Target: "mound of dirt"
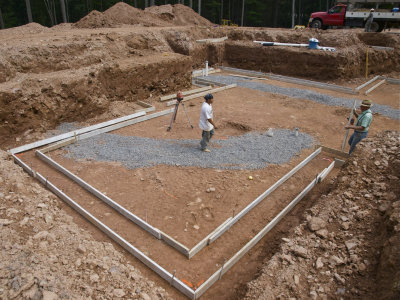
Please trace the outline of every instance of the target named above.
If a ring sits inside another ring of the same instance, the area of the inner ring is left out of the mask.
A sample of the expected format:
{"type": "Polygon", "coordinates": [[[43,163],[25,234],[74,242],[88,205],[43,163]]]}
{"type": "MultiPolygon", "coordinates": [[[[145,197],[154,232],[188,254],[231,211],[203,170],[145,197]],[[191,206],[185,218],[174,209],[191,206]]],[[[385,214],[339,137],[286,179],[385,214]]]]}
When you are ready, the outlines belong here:
{"type": "Polygon", "coordinates": [[[114,27],[118,27],[122,25],[132,25],[155,26],[171,26],[172,24],[164,20],[156,14],[149,12],[144,11],[131,6],[123,2],[119,2],[107,10],[102,13],[97,11],[93,11],[83,18],[74,25],[79,28],[91,28],[114,27]]]}
{"type": "Polygon", "coordinates": [[[30,34],[37,34],[42,33],[49,30],[49,28],[33,22],[28,24],[20,26],[7,29],[0,30],[0,39],[7,36],[11,35],[30,34]]]}
{"type": "Polygon", "coordinates": [[[104,14],[96,10],[94,10],[73,25],[78,28],[95,28],[108,27],[112,27],[113,23],[109,20],[106,18],[104,14]]]}
{"type": "Polygon", "coordinates": [[[153,6],[145,9],[146,12],[152,13],[158,15],[162,19],[168,21],[172,21],[174,25],[181,26],[191,26],[195,25],[200,26],[214,26],[211,22],[197,14],[194,10],[187,6],[180,4],[173,5],[168,4],[168,5],[157,6],[153,6]]]}
{"type": "Polygon", "coordinates": [[[213,26],[213,23],[212,23],[208,20],[202,17],[191,9],[190,7],[183,5],[179,4],[175,4],[173,9],[176,20],[173,22],[177,25],[187,25],[208,26],[213,26]]]}
{"type": "Polygon", "coordinates": [[[132,25],[139,24],[146,26],[170,26],[171,24],[161,20],[158,16],[136,8],[122,2],[119,2],[104,12],[105,17],[113,21],[116,23],[132,25]]]}

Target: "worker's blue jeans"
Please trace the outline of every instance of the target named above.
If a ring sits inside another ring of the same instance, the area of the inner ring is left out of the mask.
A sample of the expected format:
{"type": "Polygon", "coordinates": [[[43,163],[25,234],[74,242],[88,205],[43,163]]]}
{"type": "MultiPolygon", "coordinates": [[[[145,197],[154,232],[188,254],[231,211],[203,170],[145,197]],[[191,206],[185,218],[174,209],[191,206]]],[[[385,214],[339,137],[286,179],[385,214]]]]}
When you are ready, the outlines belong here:
{"type": "Polygon", "coordinates": [[[202,131],[202,139],[200,143],[201,147],[201,151],[202,150],[206,149],[207,145],[214,134],[214,129],[210,130],[212,131],[202,131]]]}
{"type": "Polygon", "coordinates": [[[350,146],[349,155],[353,152],[356,146],[361,140],[366,138],[368,134],[368,132],[360,132],[354,131],[354,132],[351,136],[348,142],[350,146]]]}

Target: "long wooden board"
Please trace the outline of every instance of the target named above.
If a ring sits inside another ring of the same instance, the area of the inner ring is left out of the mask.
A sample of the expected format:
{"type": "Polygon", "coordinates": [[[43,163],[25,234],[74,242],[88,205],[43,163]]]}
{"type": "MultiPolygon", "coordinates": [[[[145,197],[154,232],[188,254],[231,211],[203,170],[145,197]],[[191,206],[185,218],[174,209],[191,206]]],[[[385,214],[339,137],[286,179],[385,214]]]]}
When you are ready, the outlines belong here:
{"type": "MultiPolygon", "coordinates": [[[[183,102],[196,98],[204,96],[209,93],[214,93],[228,89],[233,88],[237,86],[236,84],[230,84],[232,85],[228,85],[221,87],[217,88],[207,91],[195,94],[187,97],[183,100],[181,101],[183,102]]],[[[171,101],[167,102],[167,106],[171,106],[176,104],[176,100],[171,101]]]]}
{"type": "MultiPolygon", "coordinates": [[[[212,89],[212,87],[210,86],[207,86],[203,87],[182,92],[183,95],[186,96],[200,92],[201,92],[212,89]]],[[[176,94],[171,94],[169,95],[160,97],[160,100],[161,102],[166,101],[172,99],[176,99],[176,94]]]]}
{"type": "Polygon", "coordinates": [[[322,180],[321,175],[327,176],[331,168],[329,167],[322,172],[301,192],[268,224],[252,239],[243,247],[226,263],[220,268],[205,282],[195,291],[195,299],[197,299],[202,295],[231,268],[252,248],[275,226],[277,225],[282,218],[294,208],[297,204],[316,184],[322,180]]]}
{"type": "Polygon", "coordinates": [[[142,116],[146,115],[146,112],[138,112],[133,114],[94,125],[66,133],[49,138],[39,141],[25,145],[9,150],[13,154],[22,152],[30,150],[42,146],[62,140],[84,133],[88,132],[115,124],[136,118],[142,116]]]}
{"type": "Polygon", "coordinates": [[[34,173],[36,179],[52,192],[60,198],[104,233],[127,251],[138,259],[148,267],[190,299],[195,299],[195,294],[193,290],[176,277],[163,268],[154,261],[148,257],[142,252],[120,236],[110,228],[96,218],[82,207],[43,176],[40,173],[34,172],[21,160],[13,154],[15,162],[21,166],[26,171],[30,174],[34,173]]]}
{"type": "Polygon", "coordinates": [[[209,242],[211,244],[217,239],[225,232],[228,230],[237,222],[250,211],[256,206],[264,199],[274,191],[282,184],[290,178],[294,174],[308,163],[321,152],[321,148],[319,148],[315,151],[290,171],[281,178],[274,184],[263,193],[259,196],[228,222],[210,237],[209,242]]]}

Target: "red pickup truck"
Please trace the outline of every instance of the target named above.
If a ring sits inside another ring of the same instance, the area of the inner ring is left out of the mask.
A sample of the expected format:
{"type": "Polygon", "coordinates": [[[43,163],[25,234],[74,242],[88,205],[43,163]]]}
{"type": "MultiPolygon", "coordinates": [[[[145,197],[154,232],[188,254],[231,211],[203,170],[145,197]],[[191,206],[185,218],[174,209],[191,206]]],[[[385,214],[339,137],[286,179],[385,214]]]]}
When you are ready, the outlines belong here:
{"type": "MultiPolygon", "coordinates": [[[[310,27],[315,28],[326,29],[331,26],[344,27],[342,26],[355,27],[364,27],[366,19],[370,13],[369,9],[359,10],[350,10],[346,4],[338,4],[326,12],[316,12],[312,13],[309,22],[310,27]]],[[[373,14],[373,21],[371,25],[371,31],[376,32],[381,32],[384,28],[399,27],[400,23],[400,11],[393,9],[392,11],[388,10],[376,11],[373,14]]]]}

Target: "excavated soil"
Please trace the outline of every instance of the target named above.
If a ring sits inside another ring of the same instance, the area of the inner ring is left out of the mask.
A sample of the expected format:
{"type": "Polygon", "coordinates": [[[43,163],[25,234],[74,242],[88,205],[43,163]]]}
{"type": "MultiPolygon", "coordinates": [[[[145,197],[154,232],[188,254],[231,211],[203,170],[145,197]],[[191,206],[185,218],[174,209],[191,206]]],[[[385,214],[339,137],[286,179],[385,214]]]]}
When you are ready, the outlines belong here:
{"type": "MultiPolygon", "coordinates": [[[[317,80],[355,88],[365,82],[365,61],[368,48],[368,80],[379,74],[400,78],[400,36],[387,33],[365,33],[358,29],[317,31],[313,30],[294,31],[289,29],[216,27],[184,5],[166,5],[140,10],[121,2],[102,13],[94,11],[76,23],[47,28],[35,23],[0,31],[0,144],[0,231],[1,235],[0,268],[0,299],[117,298],[126,299],[184,299],[182,295],[107,238],[60,200],[41,187],[14,165],[3,150],[45,138],[48,132],[63,122],[73,122],[85,126],[128,114],[143,108],[136,101],[142,100],[154,105],[157,111],[165,109],[165,104],[158,102],[160,96],[191,88],[191,71],[208,61],[213,68],[221,65],[317,80]],[[337,52],[326,52],[304,48],[264,47],[251,41],[258,40],[292,43],[307,43],[310,37],[318,38],[321,46],[335,47],[337,52]],[[228,41],[219,43],[197,43],[196,40],[228,36],[228,41]],[[388,50],[379,50],[368,46],[393,47],[388,50]]],[[[341,170],[335,169],[328,179],[308,194],[292,212],[214,286],[204,295],[203,299],[341,299],[397,299],[400,294],[398,253],[399,245],[399,133],[386,130],[400,130],[398,121],[375,114],[368,140],[359,146],[354,154],[341,170]]],[[[165,166],[129,170],[116,163],[71,160],[66,158],[62,149],[50,154],[54,159],[95,186],[121,204],[189,247],[193,246],[234,212],[239,211],[310,153],[311,149],[305,150],[285,165],[275,165],[253,171],[215,170],[165,166]]],[[[30,151],[19,156],[55,183],[82,205],[171,272],[177,269],[177,276],[195,285],[210,276],[225,258],[229,258],[269,221],[330,162],[332,156],[324,152],[218,240],[189,261],[168,246],[148,236],[60,174],[42,163],[30,151]]],[[[215,93],[214,111],[217,124],[216,140],[251,132],[262,132],[270,128],[300,129],[314,137],[315,143],[338,149],[342,142],[348,109],[323,105],[306,100],[241,88],[215,93]]],[[[196,127],[192,130],[180,110],[172,130],[168,133],[169,115],[118,130],[116,134],[164,139],[198,139],[202,132],[196,127]]],[[[268,84],[306,89],[350,99],[366,99],[400,109],[399,85],[386,84],[367,95],[351,95],[268,80],[268,84]]],[[[191,120],[197,125],[202,98],[197,98],[187,103],[186,107],[191,120]]]]}

